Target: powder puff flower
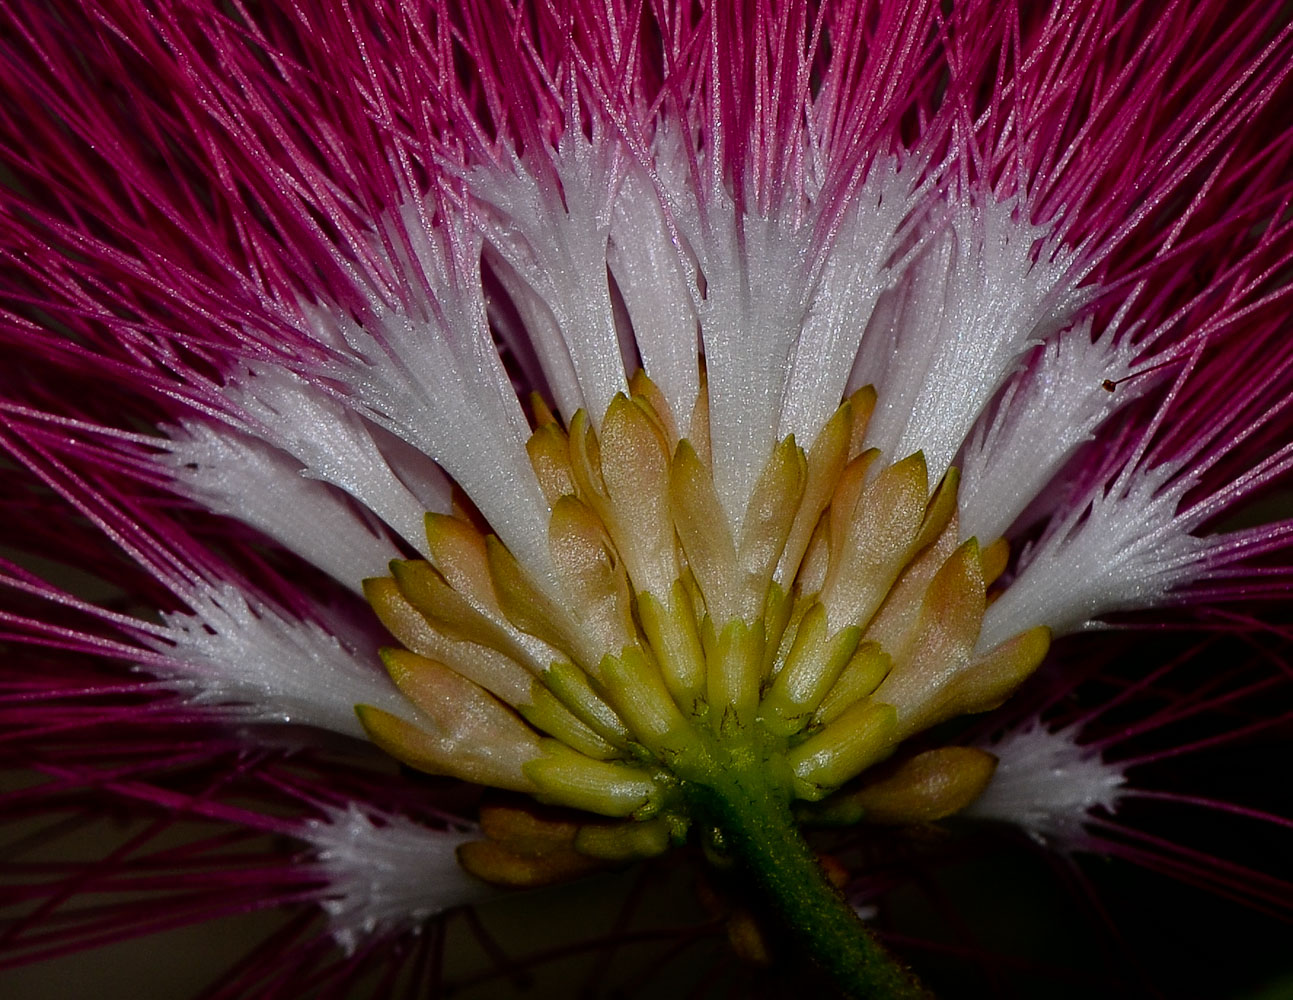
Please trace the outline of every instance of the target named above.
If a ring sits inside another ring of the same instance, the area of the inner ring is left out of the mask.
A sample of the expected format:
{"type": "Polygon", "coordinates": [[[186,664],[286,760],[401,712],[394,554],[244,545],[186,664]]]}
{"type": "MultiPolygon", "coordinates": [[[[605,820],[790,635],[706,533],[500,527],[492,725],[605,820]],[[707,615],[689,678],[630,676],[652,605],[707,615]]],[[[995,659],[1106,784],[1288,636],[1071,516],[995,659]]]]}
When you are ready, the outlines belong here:
{"type": "MultiPolygon", "coordinates": [[[[1289,716],[1287,669],[1279,666],[1293,523],[1256,513],[1287,482],[1293,340],[1287,319],[1293,239],[1292,25],[1278,4],[965,3],[349,4],[299,6],[85,0],[8,6],[0,34],[0,447],[4,448],[5,761],[23,769],[4,799],[15,906],[0,929],[0,960],[8,965],[221,915],[285,907],[292,916],[209,995],[330,995],[373,982],[418,993],[456,979],[443,913],[487,913],[530,898],[518,893],[653,860],[666,873],[680,858],[706,871],[704,894],[739,954],[858,996],[917,996],[921,989],[857,917],[865,913],[913,961],[916,946],[886,921],[885,895],[934,858],[1007,827],[1067,865],[1074,852],[1109,854],[1287,915],[1290,886],[1274,853],[1228,858],[1180,831],[1221,819],[1288,833],[1263,784],[1179,777],[1198,752],[1254,746],[1267,765],[1289,716]],[[100,856],[78,860],[51,849],[115,816],[126,825],[100,856]],[[1145,806],[1204,816],[1166,832],[1145,806]]],[[[509,977],[518,961],[463,916],[509,977]]],[[[660,938],[685,943],[714,928],[703,917],[660,938]]],[[[632,938],[621,922],[589,948],[632,938]]]]}

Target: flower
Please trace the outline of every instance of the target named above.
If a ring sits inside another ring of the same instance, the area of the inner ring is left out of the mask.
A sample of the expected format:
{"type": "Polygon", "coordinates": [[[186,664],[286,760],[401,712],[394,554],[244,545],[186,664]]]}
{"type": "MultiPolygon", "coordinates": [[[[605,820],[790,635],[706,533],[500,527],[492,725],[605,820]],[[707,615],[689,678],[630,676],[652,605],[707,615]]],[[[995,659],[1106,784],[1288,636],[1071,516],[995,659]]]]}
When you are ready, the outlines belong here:
{"type": "Polygon", "coordinates": [[[899,869],[859,862],[836,894],[800,827],[843,825],[836,853],[854,861],[952,816],[1010,824],[1050,850],[1108,852],[1279,911],[1289,896],[1272,859],[1231,860],[1123,817],[1147,802],[1287,830],[1280,807],[1142,779],[1169,758],[1267,734],[1288,721],[1288,673],[1275,666],[1291,521],[1238,521],[1287,479],[1293,343],[1287,332],[1293,132],[1285,111],[1293,27],[1273,5],[892,3],[606,6],[311,4],[291,8],[99,1],[16,8],[0,41],[4,370],[0,441],[8,456],[5,636],[20,650],[3,687],[4,745],[29,776],[5,801],[16,824],[64,814],[70,830],[107,802],[145,818],[106,857],[75,868],[24,854],[64,828],[40,825],[17,853],[24,904],[0,941],[21,962],[226,912],[304,904],[309,910],[228,980],[226,993],[341,988],[384,973],[413,990],[439,975],[444,938],[410,936],[438,913],[699,844],[717,864],[715,907],[740,954],[783,962],[791,940],[845,986],[872,967],[895,996],[910,985],[875,955],[851,908],[884,897],[899,869]],[[146,902],[68,908],[71,893],[160,893],[146,902]],[[1154,627],[1149,639],[1067,636],[1116,624],[1154,627]]]}

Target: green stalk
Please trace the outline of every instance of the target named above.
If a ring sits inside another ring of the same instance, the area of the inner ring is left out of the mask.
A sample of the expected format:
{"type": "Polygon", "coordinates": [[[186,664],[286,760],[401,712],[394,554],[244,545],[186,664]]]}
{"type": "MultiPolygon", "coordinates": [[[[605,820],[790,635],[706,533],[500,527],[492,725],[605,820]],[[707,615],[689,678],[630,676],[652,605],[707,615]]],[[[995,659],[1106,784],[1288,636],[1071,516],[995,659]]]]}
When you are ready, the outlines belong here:
{"type": "Polygon", "coordinates": [[[761,760],[751,766],[716,769],[698,780],[684,781],[683,789],[695,818],[707,829],[717,850],[736,864],[776,942],[785,941],[829,975],[844,996],[858,1000],[926,1000],[929,996],[915,979],[878,944],[840,892],[832,884],[793,819],[785,793],[779,783],[771,780],[761,760]]]}

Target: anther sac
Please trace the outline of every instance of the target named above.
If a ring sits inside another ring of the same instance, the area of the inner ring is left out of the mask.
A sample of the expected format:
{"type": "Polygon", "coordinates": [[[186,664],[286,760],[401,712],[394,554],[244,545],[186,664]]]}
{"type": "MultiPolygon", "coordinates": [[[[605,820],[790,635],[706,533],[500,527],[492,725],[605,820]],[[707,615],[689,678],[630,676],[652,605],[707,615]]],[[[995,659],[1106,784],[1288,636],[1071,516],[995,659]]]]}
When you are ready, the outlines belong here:
{"type": "Polygon", "coordinates": [[[389,675],[417,710],[413,722],[365,705],[357,712],[374,742],[414,768],[529,795],[541,802],[594,814],[584,824],[495,809],[483,826],[486,841],[460,852],[463,865],[487,880],[518,886],[578,875],[599,859],[618,861],[662,852],[696,831],[722,840],[724,817],[747,811],[751,794],[788,822],[929,821],[966,806],[988,782],[993,764],[984,752],[949,746],[888,763],[906,739],[952,717],[995,708],[1038,666],[1049,644],[1045,627],[1024,632],[990,649],[977,648],[989,585],[1006,568],[1006,546],[959,537],[955,468],[931,487],[921,453],[891,459],[861,446],[876,394],[865,388],[843,403],[806,450],[789,436],[772,450],[742,511],[726,509],[711,472],[705,394],[683,424],[642,374],[595,424],[582,410],[565,429],[539,401],[528,451],[550,508],[547,566],[524,565],[468,516],[427,515],[430,561],[396,561],[391,577],[366,581],[366,597],[400,646],[383,652],[389,675]]]}

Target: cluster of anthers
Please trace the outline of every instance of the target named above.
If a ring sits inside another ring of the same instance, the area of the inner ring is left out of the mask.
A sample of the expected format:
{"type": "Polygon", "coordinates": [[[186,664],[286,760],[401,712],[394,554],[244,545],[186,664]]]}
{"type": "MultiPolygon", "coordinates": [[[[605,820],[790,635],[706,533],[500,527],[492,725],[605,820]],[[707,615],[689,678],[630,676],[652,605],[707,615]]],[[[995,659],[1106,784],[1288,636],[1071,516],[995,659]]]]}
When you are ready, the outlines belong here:
{"type": "Polygon", "coordinates": [[[926,822],[961,810],[985,788],[996,762],[985,750],[937,747],[874,770],[908,738],[952,717],[995,708],[1037,667],[1048,649],[1049,629],[1037,626],[988,649],[978,648],[989,588],[1007,565],[1007,544],[1000,538],[985,546],[958,533],[956,469],[932,487],[920,452],[892,462],[863,444],[876,393],[863,388],[840,406],[807,451],[789,436],[770,455],[734,534],[716,491],[709,457],[709,420],[704,389],[686,425],[679,423],[655,386],[640,372],[595,425],[581,410],[566,429],[539,400],[528,453],[551,510],[547,537],[557,580],[540,580],[465,511],[425,519],[431,561],[396,561],[390,577],[366,581],[367,600],[402,647],[383,651],[385,668],[417,712],[409,721],[368,705],[357,710],[373,741],[413,768],[531,795],[542,802],[598,814],[581,823],[545,819],[522,808],[489,808],[481,825],[486,837],[459,848],[467,870],[499,885],[537,885],[566,878],[602,863],[655,855],[682,841],[695,824],[721,848],[722,823],[713,823],[712,795],[801,823],[926,822]]]}

